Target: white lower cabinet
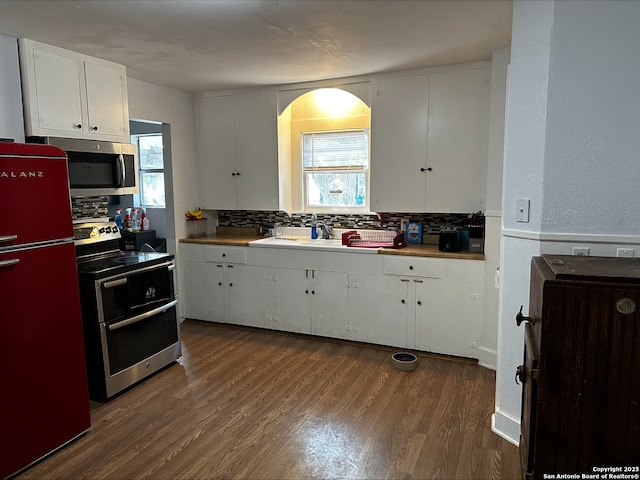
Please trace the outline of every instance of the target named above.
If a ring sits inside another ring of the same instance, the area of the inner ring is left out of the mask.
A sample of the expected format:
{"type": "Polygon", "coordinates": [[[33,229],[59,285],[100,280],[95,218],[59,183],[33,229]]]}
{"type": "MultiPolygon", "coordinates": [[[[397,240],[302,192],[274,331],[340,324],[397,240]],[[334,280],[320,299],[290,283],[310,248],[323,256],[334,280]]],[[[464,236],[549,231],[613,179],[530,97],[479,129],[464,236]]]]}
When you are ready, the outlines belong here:
{"type": "MultiPolygon", "coordinates": [[[[477,358],[474,350],[480,344],[484,319],[484,305],[482,299],[484,276],[484,261],[424,258],[403,256],[386,256],[379,267],[353,271],[333,271],[298,267],[327,263],[326,259],[300,257],[293,261],[289,255],[269,257],[254,264],[247,260],[245,249],[181,244],[183,282],[180,293],[184,317],[322,336],[465,357],[477,358]]],[[[345,270],[358,270],[358,264],[345,256],[342,263],[345,270]]]]}
{"type": "Polygon", "coordinates": [[[476,358],[475,350],[479,345],[482,332],[484,303],[480,300],[483,288],[480,284],[453,282],[441,280],[425,279],[424,288],[420,288],[424,304],[428,305],[423,314],[417,313],[416,318],[415,334],[416,348],[420,350],[457,356],[476,358]]]}
{"type": "Polygon", "coordinates": [[[400,347],[408,347],[408,285],[395,277],[383,275],[359,274],[350,274],[349,279],[349,320],[346,334],[343,338],[364,342],[400,347]]]}
{"type": "Polygon", "coordinates": [[[260,270],[266,270],[261,267],[213,262],[183,262],[184,280],[182,298],[185,304],[183,312],[185,317],[201,320],[252,326],[259,326],[256,320],[260,317],[263,301],[260,297],[261,290],[257,286],[256,278],[262,274],[260,270]]]}
{"type": "Polygon", "coordinates": [[[331,272],[309,269],[281,268],[269,268],[266,277],[267,286],[264,287],[267,299],[267,304],[264,327],[287,331],[326,336],[336,336],[332,333],[337,329],[344,328],[345,321],[347,314],[347,284],[348,274],[337,272],[331,272]]]}

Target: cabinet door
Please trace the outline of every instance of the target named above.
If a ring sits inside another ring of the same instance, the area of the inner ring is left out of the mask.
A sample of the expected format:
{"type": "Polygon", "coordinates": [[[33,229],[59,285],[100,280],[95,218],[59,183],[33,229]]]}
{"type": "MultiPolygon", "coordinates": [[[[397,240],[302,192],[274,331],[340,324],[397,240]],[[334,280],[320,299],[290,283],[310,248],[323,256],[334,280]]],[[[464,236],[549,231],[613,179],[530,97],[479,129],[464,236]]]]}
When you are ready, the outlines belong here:
{"type": "Polygon", "coordinates": [[[229,323],[258,327],[264,327],[264,321],[266,313],[265,308],[269,301],[268,296],[270,292],[268,288],[264,288],[264,284],[268,269],[264,267],[251,266],[239,264],[228,265],[229,307],[229,323]]]}
{"type": "Polygon", "coordinates": [[[380,275],[358,274],[349,274],[349,339],[366,342],[399,347],[407,347],[407,324],[408,308],[412,301],[412,292],[409,288],[410,283],[408,279],[380,275]]]}
{"type": "Polygon", "coordinates": [[[30,42],[24,42],[22,51],[25,67],[23,81],[26,101],[25,110],[27,114],[27,135],[56,136],[77,136],[86,129],[83,108],[85,92],[82,83],[82,62],[75,58],[50,51],[44,47],[32,46],[30,42]]]}
{"type": "Polygon", "coordinates": [[[235,151],[234,96],[220,96],[218,97],[208,97],[200,99],[198,107],[199,121],[199,148],[198,152],[200,207],[212,209],[235,209],[237,205],[237,193],[235,151]]]}
{"type": "Polygon", "coordinates": [[[426,200],[426,172],[421,170],[427,168],[427,120],[429,108],[429,76],[423,75],[381,80],[377,82],[372,101],[371,120],[371,170],[370,175],[371,207],[372,211],[417,212],[424,211],[426,200]]]}
{"type": "Polygon", "coordinates": [[[427,171],[426,206],[428,212],[471,212],[484,209],[485,176],[488,150],[488,135],[489,115],[490,73],[488,67],[479,69],[430,74],[429,105],[427,144],[427,164],[431,171],[427,171]]]}
{"type": "Polygon", "coordinates": [[[234,96],[235,126],[235,140],[237,194],[237,208],[248,210],[279,210],[278,145],[277,113],[274,93],[269,91],[258,91],[234,96]]]}
{"type": "Polygon", "coordinates": [[[349,322],[348,299],[348,274],[341,272],[328,272],[317,270],[311,270],[311,288],[309,293],[311,302],[311,334],[339,338],[345,338],[345,328],[349,322]]]}
{"type": "Polygon", "coordinates": [[[310,293],[309,270],[281,268],[270,269],[270,274],[273,279],[275,287],[275,308],[271,319],[272,327],[279,330],[308,334],[311,332],[310,321],[310,293]]]}
{"type": "Polygon", "coordinates": [[[112,137],[116,139],[122,139],[129,136],[129,125],[126,82],[126,73],[124,67],[90,62],[85,62],[84,66],[87,97],[88,123],[87,127],[93,138],[112,137]]]}
{"type": "Polygon", "coordinates": [[[224,268],[213,263],[203,262],[183,262],[184,274],[184,283],[181,289],[180,300],[183,304],[183,310],[185,318],[219,322],[224,322],[226,315],[226,299],[224,283],[224,268]]]}
{"type": "Polygon", "coordinates": [[[422,283],[415,284],[417,299],[428,308],[416,310],[416,348],[431,352],[466,357],[475,357],[473,348],[477,347],[480,340],[484,306],[481,300],[482,286],[477,284],[452,282],[438,279],[424,278],[422,283]]]}

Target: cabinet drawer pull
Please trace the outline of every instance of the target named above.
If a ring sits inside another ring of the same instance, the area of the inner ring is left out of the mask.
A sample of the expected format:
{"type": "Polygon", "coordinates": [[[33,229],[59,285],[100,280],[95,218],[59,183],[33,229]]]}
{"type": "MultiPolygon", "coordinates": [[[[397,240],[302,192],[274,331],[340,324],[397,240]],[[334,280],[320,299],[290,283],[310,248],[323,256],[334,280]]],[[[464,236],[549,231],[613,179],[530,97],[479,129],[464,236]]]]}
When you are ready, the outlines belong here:
{"type": "Polygon", "coordinates": [[[522,313],[523,305],[521,305],[520,310],[516,316],[516,320],[517,326],[520,326],[523,321],[526,321],[533,325],[535,324],[535,318],[534,316],[528,317],[523,315],[522,313]]]}
{"type": "Polygon", "coordinates": [[[432,167],[430,167],[424,168],[424,167],[420,169],[421,172],[425,172],[426,171],[430,172],[432,171],[432,167]]]}

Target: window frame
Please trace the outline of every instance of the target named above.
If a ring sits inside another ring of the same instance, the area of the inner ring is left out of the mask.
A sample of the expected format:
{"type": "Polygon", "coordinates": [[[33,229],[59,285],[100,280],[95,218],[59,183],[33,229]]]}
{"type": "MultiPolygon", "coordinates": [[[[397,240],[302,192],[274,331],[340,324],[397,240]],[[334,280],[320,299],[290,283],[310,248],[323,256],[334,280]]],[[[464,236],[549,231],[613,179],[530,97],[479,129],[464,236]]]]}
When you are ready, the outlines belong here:
{"type": "Polygon", "coordinates": [[[346,128],[331,130],[324,129],[320,130],[305,130],[300,132],[300,156],[302,201],[301,205],[304,212],[339,213],[369,213],[370,197],[370,127],[359,127],[357,128],[346,128]],[[304,143],[305,135],[315,135],[341,133],[339,132],[361,132],[366,135],[367,143],[367,156],[366,165],[362,166],[357,165],[341,166],[305,167],[304,154],[304,143]],[[362,205],[310,205],[308,198],[308,174],[313,172],[324,173],[337,173],[341,172],[350,173],[362,173],[365,177],[364,194],[365,192],[365,200],[362,205]]]}
{"type": "Polygon", "coordinates": [[[165,167],[164,150],[163,133],[145,133],[143,134],[138,134],[134,135],[138,160],[138,179],[139,183],[138,200],[139,206],[145,208],[166,208],[166,190],[164,182],[165,180],[165,167]],[[140,152],[140,138],[160,137],[163,148],[162,163],[162,168],[142,168],[142,160],[140,152]],[[145,173],[160,173],[163,175],[164,205],[150,204],[145,204],[144,185],[143,178],[145,173]]]}

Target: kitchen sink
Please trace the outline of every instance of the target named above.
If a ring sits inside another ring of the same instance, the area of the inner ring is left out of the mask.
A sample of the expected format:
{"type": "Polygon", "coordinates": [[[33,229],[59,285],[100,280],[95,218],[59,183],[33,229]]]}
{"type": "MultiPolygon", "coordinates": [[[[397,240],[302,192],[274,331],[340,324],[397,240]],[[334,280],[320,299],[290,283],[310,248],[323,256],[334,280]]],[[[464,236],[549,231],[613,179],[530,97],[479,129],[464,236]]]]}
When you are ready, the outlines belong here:
{"type": "Polygon", "coordinates": [[[340,238],[328,239],[312,239],[307,236],[285,236],[283,237],[269,237],[253,241],[249,243],[249,247],[280,248],[285,248],[324,251],[344,252],[368,254],[377,254],[378,248],[356,248],[343,245],[340,238]]]}

